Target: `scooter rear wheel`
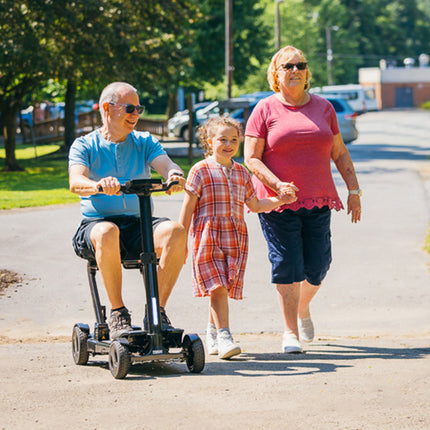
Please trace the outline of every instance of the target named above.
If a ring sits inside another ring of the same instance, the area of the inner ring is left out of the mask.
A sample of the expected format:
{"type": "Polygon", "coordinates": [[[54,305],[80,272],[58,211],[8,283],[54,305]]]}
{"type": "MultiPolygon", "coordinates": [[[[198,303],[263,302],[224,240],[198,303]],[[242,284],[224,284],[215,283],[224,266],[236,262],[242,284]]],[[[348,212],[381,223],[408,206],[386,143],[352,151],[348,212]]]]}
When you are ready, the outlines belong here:
{"type": "Polygon", "coordinates": [[[89,356],[87,344],[88,335],[78,326],[76,324],[73,329],[72,336],[72,346],[73,358],[76,365],[83,365],[87,364],[89,356]]]}
{"type": "Polygon", "coordinates": [[[117,341],[112,341],[109,351],[109,368],[111,372],[115,379],[123,379],[127,374],[130,368],[131,364],[130,353],[127,347],[123,345],[117,341]]]}

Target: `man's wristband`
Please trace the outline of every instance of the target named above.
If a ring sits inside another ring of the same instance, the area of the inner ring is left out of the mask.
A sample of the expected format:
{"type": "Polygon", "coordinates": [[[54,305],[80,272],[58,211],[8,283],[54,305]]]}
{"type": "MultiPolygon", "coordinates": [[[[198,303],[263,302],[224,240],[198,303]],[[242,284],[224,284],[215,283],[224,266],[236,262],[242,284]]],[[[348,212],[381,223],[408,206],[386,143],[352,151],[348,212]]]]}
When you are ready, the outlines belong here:
{"type": "Polygon", "coordinates": [[[182,172],[176,171],[174,171],[170,173],[169,176],[173,176],[174,175],[182,177],[184,177],[184,174],[182,172]]]}

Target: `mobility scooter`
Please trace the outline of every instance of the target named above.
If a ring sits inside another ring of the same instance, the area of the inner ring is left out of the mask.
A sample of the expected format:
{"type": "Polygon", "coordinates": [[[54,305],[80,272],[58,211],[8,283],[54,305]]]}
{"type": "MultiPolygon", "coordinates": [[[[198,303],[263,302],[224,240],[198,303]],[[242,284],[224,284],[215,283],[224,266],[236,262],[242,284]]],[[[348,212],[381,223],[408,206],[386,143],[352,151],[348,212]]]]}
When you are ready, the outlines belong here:
{"type": "Polygon", "coordinates": [[[139,260],[123,260],[122,264],[125,269],[139,269],[142,275],[146,291],[147,306],[146,321],[143,331],[140,327],[133,327],[132,331],[127,332],[117,339],[110,340],[108,326],[106,322],[106,308],[101,304],[96,281],[97,265],[95,261],[88,261],[87,266],[88,276],[96,320],[93,333],[88,325],[80,323],[75,324],[72,334],[72,346],[74,362],[78,365],[86,365],[90,355],[108,355],[109,368],[114,378],[119,379],[125,378],[133,363],[138,363],[156,361],[185,361],[190,372],[199,373],[203,370],[205,363],[205,355],[202,341],[197,334],[184,334],[182,329],[172,328],[166,329],[162,328],[158,293],[157,270],[158,262],[154,248],[152,222],[152,216],[150,196],[154,192],[166,191],[177,182],[173,182],[168,185],[159,179],[134,179],[121,186],[121,191],[126,194],[136,194],[139,200],[140,224],[142,235],[142,252],[139,260]],[[175,352],[168,352],[171,347],[175,352]]]}

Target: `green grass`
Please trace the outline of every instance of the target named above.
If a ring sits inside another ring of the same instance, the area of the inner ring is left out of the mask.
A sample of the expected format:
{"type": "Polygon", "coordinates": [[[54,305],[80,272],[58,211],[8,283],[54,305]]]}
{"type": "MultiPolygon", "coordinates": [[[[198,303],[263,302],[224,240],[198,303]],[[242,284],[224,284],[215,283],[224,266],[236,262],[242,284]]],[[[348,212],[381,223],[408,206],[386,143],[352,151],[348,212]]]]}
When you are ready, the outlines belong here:
{"type": "MultiPolygon", "coordinates": [[[[60,151],[60,144],[51,144],[49,145],[40,145],[36,147],[37,158],[35,158],[35,151],[33,145],[18,145],[16,151],[16,157],[21,167],[26,169],[22,172],[10,172],[0,171],[0,209],[8,209],[74,203],[79,201],[79,197],[69,191],[68,179],[67,154],[60,151]]],[[[187,159],[179,158],[173,159],[187,174],[191,167],[187,159]]],[[[0,146],[0,169],[4,169],[5,161],[5,149],[0,146]]],[[[155,173],[153,177],[161,177],[155,173]]]]}

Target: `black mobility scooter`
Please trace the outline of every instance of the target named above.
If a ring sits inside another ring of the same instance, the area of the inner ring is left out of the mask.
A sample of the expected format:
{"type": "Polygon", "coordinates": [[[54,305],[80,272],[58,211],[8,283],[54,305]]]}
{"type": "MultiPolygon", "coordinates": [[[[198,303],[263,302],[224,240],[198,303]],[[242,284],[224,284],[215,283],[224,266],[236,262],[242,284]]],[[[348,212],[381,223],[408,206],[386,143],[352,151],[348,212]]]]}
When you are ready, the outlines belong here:
{"type": "Polygon", "coordinates": [[[183,334],[183,330],[174,328],[166,329],[162,328],[158,294],[157,271],[157,265],[158,261],[154,250],[151,207],[150,197],[152,192],[161,191],[167,191],[174,183],[167,185],[159,179],[138,179],[132,180],[121,186],[121,192],[128,194],[137,194],[139,201],[143,251],[139,260],[122,260],[122,266],[127,269],[139,269],[143,277],[146,291],[147,305],[147,323],[143,330],[138,327],[133,327],[133,331],[127,332],[117,339],[110,340],[108,326],[106,322],[106,307],[101,305],[96,280],[97,265],[95,261],[88,261],[87,269],[96,320],[93,334],[87,324],[78,323],[73,327],[72,340],[73,358],[77,365],[86,365],[90,355],[108,355],[109,368],[114,378],[119,379],[125,378],[130,369],[131,363],[138,363],[156,361],[185,361],[190,372],[199,373],[203,370],[205,363],[203,343],[197,334],[183,334]],[[175,352],[168,352],[171,347],[175,352]]]}

